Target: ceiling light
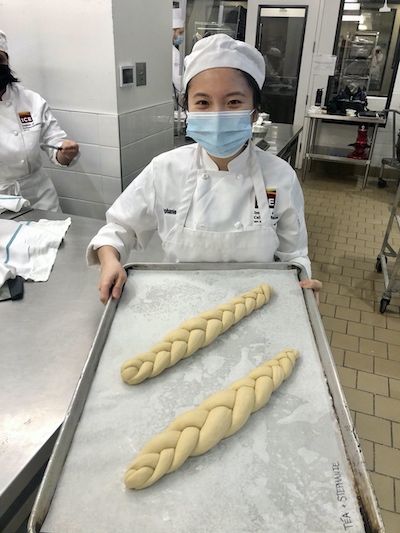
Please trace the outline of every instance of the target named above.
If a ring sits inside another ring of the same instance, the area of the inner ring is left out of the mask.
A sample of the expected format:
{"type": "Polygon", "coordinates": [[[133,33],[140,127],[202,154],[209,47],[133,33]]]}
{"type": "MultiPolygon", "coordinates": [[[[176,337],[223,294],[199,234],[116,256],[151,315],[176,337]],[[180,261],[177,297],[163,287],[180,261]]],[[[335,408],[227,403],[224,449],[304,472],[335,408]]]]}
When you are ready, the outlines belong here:
{"type": "Polygon", "coordinates": [[[361,3],[359,2],[350,3],[346,2],[344,5],[344,10],[347,11],[354,11],[358,10],[358,12],[361,8],[361,3]]]}
{"type": "Polygon", "coordinates": [[[355,22],[360,22],[361,20],[361,15],[344,15],[343,14],[342,21],[355,22]]]}
{"type": "Polygon", "coordinates": [[[387,4],[387,0],[385,0],[384,3],[384,4],[379,10],[379,12],[390,12],[391,10],[391,9],[387,4]]]}

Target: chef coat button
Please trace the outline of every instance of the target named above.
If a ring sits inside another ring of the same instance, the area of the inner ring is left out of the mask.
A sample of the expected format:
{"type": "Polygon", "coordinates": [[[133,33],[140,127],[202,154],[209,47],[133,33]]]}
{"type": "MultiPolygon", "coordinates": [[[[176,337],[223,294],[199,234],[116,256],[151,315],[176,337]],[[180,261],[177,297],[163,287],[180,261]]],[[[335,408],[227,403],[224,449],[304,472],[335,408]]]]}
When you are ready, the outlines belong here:
{"type": "Polygon", "coordinates": [[[5,107],[10,107],[11,106],[11,102],[7,101],[5,105],[7,106],[5,107]]]}
{"type": "Polygon", "coordinates": [[[237,229],[241,229],[242,227],[242,225],[240,221],[237,221],[234,225],[235,228],[237,229]]]}
{"type": "Polygon", "coordinates": [[[15,130],[13,133],[15,136],[18,136],[19,132],[15,130]]]}
{"type": "Polygon", "coordinates": [[[241,174],[237,174],[236,179],[239,180],[243,178],[243,175],[241,174]]]}
{"type": "Polygon", "coordinates": [[[205,172],[202,176],[202,179],[205,180],[209,179],[209,175],[206,173],[205,172]]]}
{"type": "Polygon", "coordinates": [[[21,163],[25,163],[25,160],[23,159],[22,158],[21,163]]]}

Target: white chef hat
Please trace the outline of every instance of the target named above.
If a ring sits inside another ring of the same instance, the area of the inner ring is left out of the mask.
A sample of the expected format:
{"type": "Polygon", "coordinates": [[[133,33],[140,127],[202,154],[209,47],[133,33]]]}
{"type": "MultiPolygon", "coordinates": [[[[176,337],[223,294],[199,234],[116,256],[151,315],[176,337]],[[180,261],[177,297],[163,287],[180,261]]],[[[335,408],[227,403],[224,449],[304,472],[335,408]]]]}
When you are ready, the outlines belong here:
{"type": "Polygon", "coordinates": [[[0,30],[0,51],[2,51],[8,53],[7,39],[6,36],[3,31],[0,30]]]}
{"type": "Polygon", "coordinates": [[[225,34],[217,34],[212,36],[206,37],[196,42],[191,53],[184,58],[184,69],[183,88],[186,89],[188,82],[195,76],[201,72],[210,68],[227,67],[241,70],[252,76],[261,90],[265,77],[265,62],[261,53],[254,47],[242,41],[234,39],[225,34]]]}
{"type": "Polygon", "coordinates": [[[185,26],[185,22],[182,18],[182,12],[180,8],[173,8],[172,27],[173,29],[180,28],[184,28],[185,26]]]}

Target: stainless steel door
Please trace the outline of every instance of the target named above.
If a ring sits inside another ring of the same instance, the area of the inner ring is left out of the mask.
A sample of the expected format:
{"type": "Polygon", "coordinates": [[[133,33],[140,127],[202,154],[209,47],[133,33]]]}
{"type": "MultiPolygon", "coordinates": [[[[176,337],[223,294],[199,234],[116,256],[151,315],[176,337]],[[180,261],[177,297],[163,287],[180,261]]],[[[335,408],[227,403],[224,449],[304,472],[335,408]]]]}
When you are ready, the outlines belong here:
{"type": "Polygon", "coordinates": [[[266,78],[262,93],[262,100],[263,110],[269,113],[272,121],[280,123],[293,124],[303,44],[307,18],[307,6],[303,7],[284,8],[260,6],[256,42],[256,46],[263,55],[266,67],[266,78]]]}
{"type": "Polygon", "coordinates": [[[248,4],[248,9],[246,41],[256,46],[261,52],[265,58],[267,76],[263,91],[263,104],[270,114],[272,122],[277,122],[302,125],[307,105],[307,98],[313,54],[317,32],[317,23],[321,8],[319,0],[305,0],[300,3],[296,0],[272,0],[265,2],[257,0],[248,4]]]}

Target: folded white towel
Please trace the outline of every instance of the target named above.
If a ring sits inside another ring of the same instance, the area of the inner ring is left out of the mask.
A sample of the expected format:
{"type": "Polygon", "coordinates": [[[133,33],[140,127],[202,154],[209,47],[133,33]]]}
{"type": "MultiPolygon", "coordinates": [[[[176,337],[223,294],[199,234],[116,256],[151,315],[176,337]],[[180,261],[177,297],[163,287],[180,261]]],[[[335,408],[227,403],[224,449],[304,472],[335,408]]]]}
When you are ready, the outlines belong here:
{"type": "Polygon", "coordinates": [[[0,194],[0,213],[7,211],[19,212],[22,208],[30,205],[30,201],[20,196],[4,195],[0,194]]]}
{"type": "Polygon", "coordinates": [[[0,213],[1,213],[7,210],[15,212],[19,212],[22,208],[30,205],[30,201],[24,198],[20,195],[20,185],[18,181],[9,181],[11,182],[0,183],[0,213]]]}
{"type": "MultiPolygon", "coordinates": [[[[2,263],[0,263],[0,287],[2,287],[8,278],[9,279],[15,279],[16,275],[17,275],[16,272],[15,268],[11,265],[6,265],[2,263]]],[[[1,248],[1,243],[0,246],[1,248]]]]}
{"type": "Polygon", "coordinates": [[[42,219],[37,222],[29,221],[18,222],[13,220],[0,220],[0,261],[6,269],[14,268],[16,273],[26,280],[41,281],[47,281],[55,261],[58,249],[71,223],[71,217],[64,220],[50,220],[42,219]]]}

